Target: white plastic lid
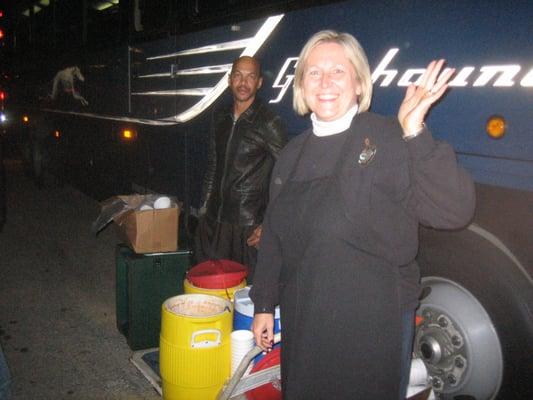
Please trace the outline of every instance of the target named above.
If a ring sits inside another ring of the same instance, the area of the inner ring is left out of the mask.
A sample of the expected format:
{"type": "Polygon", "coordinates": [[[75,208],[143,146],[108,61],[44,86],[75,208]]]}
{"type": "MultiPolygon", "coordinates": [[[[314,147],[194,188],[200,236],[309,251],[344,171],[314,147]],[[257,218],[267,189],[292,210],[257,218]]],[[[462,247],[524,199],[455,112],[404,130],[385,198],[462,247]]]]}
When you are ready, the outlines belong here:
{"type": "MultiPolygon", "coordinates": [[[[249,292],[252,286],[247,286],[238,290],[234,294],[234,309],[241,314],[253,318],[254,312],[254,306],[253,302],[249,296],[249,292]]],[[[280,319],[280,309],[278,304],[275,309],[275,316],[274,314],[275,319],[280,319]]]]}
{"type": "Polygon", "coordinates": [[[170,207],[171,206],[171,202],[170,198],[166,196],[164,196],[157,198],[154,202],[154,208],[157,209],[165,209],[170,207]]]}

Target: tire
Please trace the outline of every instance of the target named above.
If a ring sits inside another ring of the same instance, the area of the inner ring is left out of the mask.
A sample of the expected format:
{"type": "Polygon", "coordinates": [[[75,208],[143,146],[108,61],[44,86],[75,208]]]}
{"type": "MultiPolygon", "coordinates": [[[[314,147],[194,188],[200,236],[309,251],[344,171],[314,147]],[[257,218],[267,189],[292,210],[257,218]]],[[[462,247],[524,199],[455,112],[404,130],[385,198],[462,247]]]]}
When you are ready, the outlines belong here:
{"type": "Polygon", "coordinates": [[[417,260],[420,266],[423,286],[421,304],[418,313],[426,319],[417,329],[414,349],[416,356],[423,358],[430,374],[433,387],[442,399],[466,400],[505,399],[533,399],[533,381],[530,376],[533,361],[533,284],[530,276],[497,246],[471,229],[458,232],[439,232],[424,229],[421,233],[421,245],[417,260]]]}
{"type": "Polygon", "coordinates": [[[36,140],[31,143],[31,161],[30,174],[36,185],[40,189],[50,189],[62,187],[63,183],[60,174],[59,168],[54,168],[56,161],[51,157],[50,150],[50,144],[45,140],[40,141],[36,140]]]}
{"type": "Polygon", "coordinates": [[[37,187],[41,190],[44,186],[44,181],[43,177],[44,173],[44,156],[42,146],[38,141],[33,141],[31,144],[31,175],[37,187]]]}

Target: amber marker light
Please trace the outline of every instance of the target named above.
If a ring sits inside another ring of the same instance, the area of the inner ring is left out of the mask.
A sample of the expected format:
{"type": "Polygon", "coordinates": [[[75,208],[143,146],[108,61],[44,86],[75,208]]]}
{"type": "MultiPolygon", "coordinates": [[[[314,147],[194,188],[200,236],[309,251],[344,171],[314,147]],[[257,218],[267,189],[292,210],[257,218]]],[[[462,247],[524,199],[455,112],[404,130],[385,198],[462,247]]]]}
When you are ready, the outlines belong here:
{"type": "Polygon", "coordinates": [[[132,141],[136,139],[137,135],[137,134],[134,130],[130,129],[123,129],[121,132],[121,138],[126,141],[132,141]]]}
{"type": "Polygon", "coordinates": [[[486,126],[486,131],[489,136],[494,139],[500,139],[505,135],[506,131],[506,123],[505,119],[501,116],[497,115],[492,115],[488,120],[486,126]]]}
{"type": "Polygon", "coordinates": [[[23,115],[22,119],[23,123],[27,124],[29,121],[29,117],[27,115],[23,115]]]}
{"type": "Polygon", "coordinates": [[[61,134],[59,130],[55,130],[53,133],[53,137],[56,139],[59,139],[61,136],[61,134]]]}

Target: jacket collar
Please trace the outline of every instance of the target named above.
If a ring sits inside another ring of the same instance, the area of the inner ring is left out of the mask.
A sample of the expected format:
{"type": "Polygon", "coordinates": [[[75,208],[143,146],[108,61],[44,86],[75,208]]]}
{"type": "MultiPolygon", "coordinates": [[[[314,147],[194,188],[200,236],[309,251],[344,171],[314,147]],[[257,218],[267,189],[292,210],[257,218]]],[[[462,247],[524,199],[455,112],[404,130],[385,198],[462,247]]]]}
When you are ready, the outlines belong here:
{"type": "MultiPolygon", "coordinates": [[[[256,96],[256,97],[253,103],[239,116],[238,120],[246,120],[249,122],[253,122],[258,114],[259,111],[262,106],[263,103],[261,99],[256,96]]],[[[230,115],[233,119],[233,104],[230,108],[230,115]]]]}

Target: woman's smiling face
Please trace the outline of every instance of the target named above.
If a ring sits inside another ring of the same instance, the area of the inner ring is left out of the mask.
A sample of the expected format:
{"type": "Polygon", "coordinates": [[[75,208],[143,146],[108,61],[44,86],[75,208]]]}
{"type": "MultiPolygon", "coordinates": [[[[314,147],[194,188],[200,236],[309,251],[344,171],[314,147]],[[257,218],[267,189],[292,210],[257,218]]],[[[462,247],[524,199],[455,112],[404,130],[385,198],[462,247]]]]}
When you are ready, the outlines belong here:
{"type": "Polygon", "coordinates": [[[348,110],[357,104],[358,97],[361,93],[361,87],[354,66],[346,56],[343,47],[339,44],[332,42],[326,42],[318,45],[312,49],[305,63],[303,82],[303,93],[306,104],[319,120],[326,121],[332,121],[340,118],[345,115],[348,110]]]}

